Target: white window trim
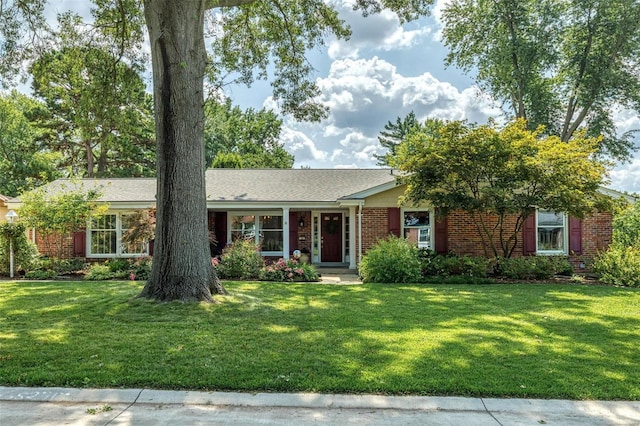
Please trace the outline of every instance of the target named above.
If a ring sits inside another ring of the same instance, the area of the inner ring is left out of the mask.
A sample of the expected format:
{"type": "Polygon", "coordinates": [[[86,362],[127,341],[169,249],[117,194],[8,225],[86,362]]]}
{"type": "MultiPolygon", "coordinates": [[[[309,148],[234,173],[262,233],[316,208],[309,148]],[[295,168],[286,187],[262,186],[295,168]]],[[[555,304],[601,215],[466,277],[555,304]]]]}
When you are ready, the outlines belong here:
{"type": "MultiPolygon", "coordinates": [[[[259,234],[261,230],[259,220],[260,216],[277,216],[282,217],[283,228],[281,229],[283,241],[283,249],[284,247],[285,238],[289,238],[285,235],[286,225],[284,215],[282,211],[264,210],[259,211],[229,211],[227,214],[229,218],[227,222],[227,241],[232,243],[232,236],[233,230],[231,217],[238,216],[254,216],[254,225],[257,232],[255,233],[254,241],[257,245],[259,242],[259,234]]],[[[261,250],[260,252],[262,257],[284,257],[284,250],[280,251],[265,251],[261,250]]],[[[288,222],[288,217],[286,219],[288,222]]]]}
{"type": "Polygon", "coordinates": [[[405,232],[405,228],[411,229],[414,227],[405,227],[405,212],[429,212],[429,223],[430,231],[429,246],[428,250],[435,251],[435,224],[434,222],[435,218],[435,214],[433,209],[425,208],[402,208],[400,213],[401,215],[400,219],[401,223],[401,235],[404,239],[405,232]]]}
{"type": "Polygon", "coordinates": [[[91,223],[88,223],[86,229],[86,258],[135,258],[149,256],[149,243],[146,244],[143,253],[122,253],[122,215],[137,213],[133,210],[128,210],[126,211],[107,211],[104,215],[116,215],[116,253],[92,253],[91,250],[92,246],[91,241],[92,232],[91,223]]]}
{"type": "Polygon", "coordinates": [[[569,219],[566,213],[563,214],[563,250],[545,250],[539,249],[538,244],[539,243],[538,232],[539,227],[538,224],[538,215],[539,211],[553,211],[546,209],[536,209],[535,216],[535,230],[536,252],[537,255],[549,255],[547,256],[568,255],[569,235],[569,219]]]}

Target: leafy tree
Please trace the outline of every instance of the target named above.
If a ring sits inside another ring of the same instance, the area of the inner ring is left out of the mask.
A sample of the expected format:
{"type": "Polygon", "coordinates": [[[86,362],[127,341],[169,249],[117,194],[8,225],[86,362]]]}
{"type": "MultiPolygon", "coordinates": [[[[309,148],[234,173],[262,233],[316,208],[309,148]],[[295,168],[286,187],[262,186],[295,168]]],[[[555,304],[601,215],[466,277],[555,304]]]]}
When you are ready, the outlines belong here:
{"type": "Polygon", "coordinates": [[[548,134],[558,135],[563,142],[569,141],[579,129],[585,128],[589,136],[604,136],[601,141],[602,152],[618,159],[627,159],[633,149],[632,133],[617,137],[613,114],[616,105],[640,111],[640,77],[636,71],[640,66],[640,3],[635,0],[571,0],[567,1],[545,0],[453,0],[446,5],[443,12],[444,25],[443,41],[451,49],[446,62],[460,67],[467,72],[476,72],[479,85],[506,105],[513,117],[527,119],[530,131],[544,125],[548,134]]]}
{"type": "MultiPolygon", "coordinates": [[[[318,119],[327,111],[313,99],[320,91],[312,79],[312,68],[305,57],[306,51],[324,43],[325,37],[330,33],[344,39],[350,34],[332,6],[321,0],[264,0],[143,0],[144,19],[149,35],[153,73],[154,111],[156,119],[157,185],[157,219],[153,269],[142,296],[164,301],[177,299],[213,301],[211,293],[225,293],[211,264],[208,244],[206,211],[204,137],[204,77],[208,64],[213,86],[219,85],[225,74],[239,75],[242,82],[250,83],[256,78],[267,78],[271,69],[273,93],[282,111],[299,119],[318,119]],[[206,14],[209,33],[214,40],[211,59],[206,56],[204,31],[206,10],[213,11],[206,14]]],[[[97,23],[111,32],[124,52],[129,44],[140,40],[137,29],[141,28],[140,0],[95,0],[97,23]]],[[[433,0],[357,0],[354,6],[367,14],[389,9],[397,12],[401,20],[406,21],[426,14],[433,0]]],[[[13,26],[0,23],[0,33],[9,49],[16,51],[21,39],[11,29],[42,17],[42,5],[45,0],[25,0],[11,4],[13,26]]],[[[36,23],[27,27],[34,29],[41,25],[36,23]]]]}
{"type": "Polygon", "coordinates": [[[43,117],[42,125],[48,129],[47,136],[44,140],[50,150],[63,153],[65,166],[69,168],[72,174],[86,177],[141,176],[152,176],[155,170],[152,102],[151,97],[145,90],[145,85],[137,70],[120,59],[118,53],[92,39],[92,34],[81,28],[80,17],[68,14],[59,18],[60,31],[55,37],[55,47],[39,55],[30,68],[35,94],[44,101],[50,112],[50,117],[43,117]]]}
{"type": "Polygon", "coordinates": [[[57,259],[65,258],[65,240],[75,232],[84,231],[88,222],[94,218],[104,214],[108,208],[106,204],[98,202],[101,195],[100,189],[90,189],[86,190],[80,185],[71,180],[69,184],[62,183],[56,188],[49,187],[51,193],[46,193],[44,187],[37,188],[20,196],[22,204],[19,210],[20,221],[28,227],[36,228],[48,253],[53,253],[57,259]]]}
{"type": "Polygon", "coordinates": [[[208,102],[205,108],[205,128],[204,132],[205,146],[205,162],[215,168],[292,168],[295,158],[284,149],[284,144],[279,140],[282,122],[273,111],[263,109],[256,111],[251,108],[244,111],[237,106],[233,107],[230,100],[222,104],[212,101],[208,102]]]}
{"type": "Polygon", "coordinates": [[[34,124],[33,119],[43,108],[42,104],[13,90],[10,94],[0,97],[0,193],[9,196],[15,196],[24,191],[55,179],[60,174],[57,170],[61,154],[42,149],[37,142],[40,133],[38,127],[34,124]]]}
{"type": "Polygon", "coordinates": [[[610,163],[595,158],[600,140],[579,134],[563,144],[557,136],[544,136],[542,128],[531,131],[527,129],[525,121],[521,119],[510,123],[500,130],[493,124],[481,126],[469,125],[462,122],[426,122],[432,132],[415,132],[399,145],[392,165],[409,174],[402,180],[408,184],[405,199],[415,203],[426,202],[443,212],[459,209],[469,213],[487,250],[495,257],[510,257],[517,245],[524,221],[537,207],[567,213],[573,216],[580,217],[607,203],[596,192],[605,179],[610,163]]]}
{"type": "Polygon", "coordinates": [[[636,202],[620,212],[614,217],[613,224],[613,244],[617,246],[625,248],[634,247],[640,248],[640,203],[636,202]]]}
{"type": "Polygon", "coordinates": [[[412,110],[406,117],[402,118],[398,117],[395,123],[390,121],[385,126],[378,139],[382,147],[388,150],[384,155],[375,155],[375,157],[378,161],[378,165],[383,166],[388,166],[388,158],[395,156],[396,147],[411,133],[421,128],[421,123],[415,118],[415,114],[412,110]]]}

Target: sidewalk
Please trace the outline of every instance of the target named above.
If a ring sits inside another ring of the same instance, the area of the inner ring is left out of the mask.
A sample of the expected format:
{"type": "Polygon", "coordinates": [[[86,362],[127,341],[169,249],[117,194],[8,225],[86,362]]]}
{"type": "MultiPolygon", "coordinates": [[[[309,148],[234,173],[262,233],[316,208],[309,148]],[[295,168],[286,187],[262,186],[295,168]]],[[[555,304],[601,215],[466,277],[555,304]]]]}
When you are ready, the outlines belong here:
{"type": "Polygon", "coordinates": [[[442,397],[356,395],[337,395],[302,393],[293,394],[174,391],[164,391],[141,389],[77,389],[55,388],[20,388],[0,387],[0,426],[31,425],[104,425],[198,425],[213,424],[236,425],[296,425],[313,423],[337,425],[349,424],[370,425],[503,425],[640,425],[640,402],[610,401],[576,401],[442,397]]]}

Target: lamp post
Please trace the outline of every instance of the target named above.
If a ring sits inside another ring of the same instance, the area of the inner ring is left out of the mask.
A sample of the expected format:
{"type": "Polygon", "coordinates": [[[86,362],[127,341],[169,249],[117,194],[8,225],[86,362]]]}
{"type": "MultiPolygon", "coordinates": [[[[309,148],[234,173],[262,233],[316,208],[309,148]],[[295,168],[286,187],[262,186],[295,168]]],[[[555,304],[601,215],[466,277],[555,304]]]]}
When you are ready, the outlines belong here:
{"type": "MultiPolygon", "coordinates": [[[[13,237],[12,232],[9,237],[10,249],[9,247],[10,253],[10,278],[14,278],[14,258],[13,241],[13,237]]],[[[18,215],[15,211],[11,209],[7,213],[5,217],[9,224],[13,224],[16,219],[17,219],[18,215]]],[[[10,230],[13,231],[13,226],[10,230]]]]}

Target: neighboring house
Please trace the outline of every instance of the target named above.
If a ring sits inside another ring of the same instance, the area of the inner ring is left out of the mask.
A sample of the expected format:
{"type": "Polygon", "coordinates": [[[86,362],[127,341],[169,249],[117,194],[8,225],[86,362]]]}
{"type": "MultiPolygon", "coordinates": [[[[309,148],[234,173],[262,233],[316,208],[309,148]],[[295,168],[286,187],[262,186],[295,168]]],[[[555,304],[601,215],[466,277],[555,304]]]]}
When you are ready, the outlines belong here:
{"type": "MultiPolygon", "coordinates": [[[[398,206],[399,197],[403,195],[405,187],[398,185],[393,171],[388,169],[209,169],[206,173],[209,229],[216,235],[217,245],[211,247],[212,255],[219,254],[226,245],[238,238],[250,238],[260,245],[263,256],[270,258],[289,257],[295,249],[307,252],[313,264],[355,268],[361,256],[379,240],[391,234],[408,238],[421,247],[444,253],[449,252],[482,256],[485,252],[482,241],[468,215],[461,211],[454,211],[446,217],[439,217],[430,207],[398,206]]],[[[109,203],[109,213],[88,225],[86,231],[69,238],[68,255],[96,259],[138,256],[152,254],[152,244],[134,247],[121,244],[121,236],[129,228],[133,211],[155,207],[156,180],[147,178],[123,179],[85,179],[80,181],[84,188],[101,187],[103,191],[102,201],[109,203]]],[[[560,212],[538,211],[527,220],[515,255],[549,254],[568,255],[577,268],[599,251],[607,248],[611,240],[611,213],[599,212],[582,220],[570,218],[560,212]]],[[[47,190],[53,192],[73,185],[72,181],[59,180],[47,185],[47,190]]]]}

